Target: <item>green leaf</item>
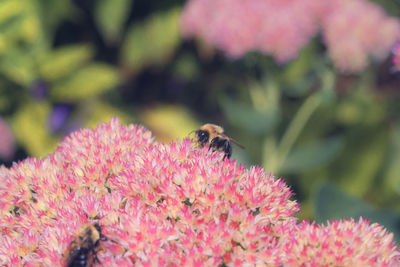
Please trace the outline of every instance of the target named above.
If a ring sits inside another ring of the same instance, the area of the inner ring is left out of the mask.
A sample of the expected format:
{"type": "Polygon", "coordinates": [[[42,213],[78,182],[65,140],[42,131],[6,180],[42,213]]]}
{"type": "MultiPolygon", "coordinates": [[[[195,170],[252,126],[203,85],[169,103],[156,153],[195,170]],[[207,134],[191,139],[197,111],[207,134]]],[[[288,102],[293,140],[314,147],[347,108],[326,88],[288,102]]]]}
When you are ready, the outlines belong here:
{"type": "Polygon", "coordinates": [[[187,81],[193,80],[199,77],[200,73],[199,67],[197,61],[197,60],[193,55],[187,54],[183,54],[178,57],[175,62],[174,70],[174,74],[179,77],[187,81]]]}
{"type": "Polygon", "coordinates": [[[287,173],[293,173],[311,170],[321,166],[330,162],[337,157],[342,150],[344,146],[343,139],[340,137],[333,137],[323,140],[314,142],[310,144],[300,146],[294,149],[285,160],[283,164],[280,169],[280,172],[287,173]]]}
{"type": "Polygon", "coordinates": [[[400,175],[399,177],[400,169],[400,126],[398,122],[397,124],[393,125],[392,129],[390,132],[390,141],[388,157],[387,162],[387,167],[385,168],[385,172],[382,181],[383,185],[384,183],[385,196],[391,197],[393,193],[400,195],[400,175]]]}
{"type": "Polygon", "coordinates": [[[384,226],[395,235],[395,239],[399,242],[400,234],[400,229],[399,225],[400,219],[400,214],[389,211],[382,210],[369,205],[359,198],[348,195],[335,186],[330,184],[322,184],[316,192],[314,199],[316,221],[319,223],[323,223],[328,220],[349,218],[351,217],[356,220],[361,216],[369,219],[372,223],[376,222],[384,226]]]}
{"type": "Polygon", "coordinates": [[[15,16],[23,12],[24,8],[24,1],[6,0],[2,0],[4,1],[0,1],[0,24],[5,22],[15,16]]]}
{"type": "Polygon", "coordinates": [[[50,135],[49,126],[48,128],[47,120],[50,110],[50,106],[43,103],[30,103],[28,102],[23,105],[14,116],[12,119],[11,124],[18,141],[27,151],[30,156],[44,156],[53,151],[56,146],[56,138],[50,135]]]}
{"type": "Polygon", "coordinates": [[[116,86],[119,82],[119,76],[117,71],[112,67],[108,65],[104,64],[93,64],[80,70],[74,75],[63,81],[54,86],[51,92],[51,96],[56,100],[71,101],[82,100],[99,95],[111,89],[116,86]]]}
{"type": "Polygon", "coordinates": [[[93,52],[91,47],[87,45],[69,45],[50,52],[44,55],[39,61],[39,71],[42,77],[43,78],[48,81],[53,81],[61,78],[66,76],[70,74],[89,60],[93,56],[93,52]]]}
{"type": "Polygon", "coordinates": [[[362,90],[357,90],[359,91],[354,91],[345,98],[340,103],[336,108],[337,112],[337,120],[341,123],[349,125],[353,124],[366,123],[373,125],[384,120],[385,114],[385,110],[384,105],[376,101],[376,99],[370,94],[362,90]]]}
{"type": "Polygon", "coordinates": [[[25,61],[32,61],[28,64],[33,65],[34,60],[33,54],[42,48],[43,42],[43,33],[38,15],[36,11],[37,2],[35,1],[19,0],[21,1],[0,1],[0,55],[3,56],[10,57],[10,51],[14,51],[18,50],[25,55],[23,55],[25,61]]]}
{"type": "Polygon", "coordinates": [[[57,28],[61,22],[66,20],[77,15],[78,8],[74,5],[73,1],[67,0],[56,0],[58,1],[50,0],[37,0],[33,2],[38,2],[38,13],[40,17],[40,20],[45,32],[49,36],[53,36],[57,28]]]}
{"type": "Polygon", "coordinates": [[[179,43],[180,38],[179,31],[179,27],[180,9],[173,9],[163,13],[155,14],[144,22],[133,25],[129,30],[122,49],[122,59],[123,63],[134,71],[137,71],[144,67],[155,65],[161,65],[170,59],[179,43]]]}
{"type": "Polygon", "coordinates": [[[78,120],[83,117],[85,118],[85,127],[90,127],[95,128],[99,123],[104,122],[110,121],[111,117],[118,117],[121,122],[126,124],[132,122],[133,118],[132,115],[125,112],[117,107],[113,106],[106,102],[101,101],[97,99],[91,99],[93,100],[85,101],[82,105],[81,112],[76,116],[79,116],[78,120]]]}
{"type": "Polygon", "coordinates": [[[331,179],[339,182],[343,188],[356,195],[361,196],[365,195],[370,190],[373,188],[376,178],[385,162],[388,149],[389,141],[388,129],[382,125],[378,124],[374,126],[364,126],[360,125],[351,129],[346,135],[345,140],[346,145],[343,150],[340,159],[331,166],[329,175],[331,179]]]}
{"type": "Polygon", "coordinates": [[[268,109],[264,111],[260,111],[253,109],[253,108],[234,101],[226,97],[223,97],[220,102],[223,109],[224,113],[228,118],[231,123],[237,127],[244,128],[248,131],[254,134],[264,134],[266,133],[275,127],[279,119],[279,114],[277,110],[273,109],[268,109]]]}
{"type": "Polygon", "coordinates": [[[140,117],[144,124],[150,128],[159,141],[165,142],[169,142],[178,138],[183,138],[188,137],[189,132],[193,131],[193,130],[198,128],[200,123],[196,120],[193,114],[186,108],[182,106],[176,105],[162,105],[158,106],[154,106],[150,109],[145,110],[141,113],[140,117]],[[172,124],[175,127],[171,127],[172,124]]]}
{"type": "Polygon", "coordinates": [[[10,50],[6,53],[0,57],[0,72],[4,75],[10,80],[21,86],[29,86],[34,79],[35,81],[36,75],[33,65],[33,62],[31,58],[21,51],[14,49],[15,50],[10,50]]]}
{"type": "Polygon", "coordinates": [[[95,20],[100,30],[107,40],[111,41],[119,37],[123,26],[127,19],[133,0],[101,0],[96,2],[95,16],[95,20]]]}
{"type": "Polygon", "coordinates": [[[286,67],[280,75],[284,86],[282,89],[284,90],[286,94],[297,97],[302,96],[308,93],[312,90],[313,86],[312,86],[315,81],[315,77],[310,76],[310,68],[314,65],[312,64],[315,60],[315,48],[313,45],[309,45],[302,49],[298,58],[288,63],[286,67]]]}
{"type": "Polygon", "coordinates": [[[28,43],[33,44],[39,43],[42,41],[43,35],[42,27],[38,10],[38,5],[37,1],[24,1],[25,5],[24,10],[24,18],[21,27],[20,31],[21,39],[28,43]]]}

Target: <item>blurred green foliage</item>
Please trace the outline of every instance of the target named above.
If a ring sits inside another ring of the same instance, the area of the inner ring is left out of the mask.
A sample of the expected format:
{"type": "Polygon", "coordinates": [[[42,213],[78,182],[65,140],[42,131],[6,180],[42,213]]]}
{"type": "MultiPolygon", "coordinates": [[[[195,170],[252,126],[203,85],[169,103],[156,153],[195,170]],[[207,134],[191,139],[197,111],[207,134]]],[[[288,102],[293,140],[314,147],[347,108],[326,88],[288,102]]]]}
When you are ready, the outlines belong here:
{"type": "MultiPolygon", "coordinates": [[[[235,61],[227,60],[222,54],[198,40],[192,41],[182,40],[179,33],[179,20],[184,1],[110,0],[91,1],[49,0],[1,0],[0,5],[0,113],[11,125],[18,142],[18,148],[13,161],[29,156],[43,156],[53,150],[60,139],[71,131],[86,126],[94,127],[99,122],[118,116],[125,122],[137,122],[145,124],[153,130],[158,140],[167,141],[185,137],[202,123],[210,122],[223,125],[228,135],[242,143],[247,149],[234,148],[233,158],[246,165],[257,164],[283,178],[291,185],[303,207],[301,217],[321,221],[336,218],[364,216],[383,224],[396,234],[399,241],[400,225],[400,75],[390,72],[390,64],[386,62],[372,66],[360,75],[345,75],[335,72],[326,56],[326,50],[318,38],[302,50],[301,55],[295,60],[280,66],[269,57],[254,53],[235,61]]],[[[378,1],[393,15],[400,15],[400,7],[389,0],[378,1]]]]}
{"type": "Polygon", "coordinates": [[[130,27],[127,33],[126,40],[122,46],[121,61],[130,69],[136,72],[145,67],[152,66],[163,65],[169,60],[170,60],[179,43],[179,25],[180,9],[175,8],[171,10],[155,13],[151,17],[140,23],[134,24],[130,27]]]}

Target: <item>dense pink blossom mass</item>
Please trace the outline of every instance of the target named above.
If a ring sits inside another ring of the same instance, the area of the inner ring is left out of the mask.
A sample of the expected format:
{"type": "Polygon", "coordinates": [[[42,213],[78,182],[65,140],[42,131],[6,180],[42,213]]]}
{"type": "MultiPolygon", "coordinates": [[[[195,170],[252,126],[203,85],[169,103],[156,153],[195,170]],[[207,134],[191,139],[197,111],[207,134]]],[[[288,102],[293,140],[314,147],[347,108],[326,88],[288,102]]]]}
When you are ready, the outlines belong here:
{"type": "Polygon", "coordinates": [[[300,49],[305,46],[316,33],[321,32],[330,57],[337,68],[345,72],[356,72],[365,68],[370,57],[381,59],[387,56],[395,42],[400,36],[400,25],[398,20],[387,15],[381,7],[366,0],[254,0],[250,1],[234,0],[190,0],[186,5],[182,14],[181,27],[183,36],[188,38],[198,36],[226,52],[227,56],[234,58],[241,57],[249,51],[257,51],[273,55],[278,62],[285,62],[297,57],[300,49]]]}
{"type": "Polygon", "coordinates": [[[0,266],[65,266],[65,260],[70,243],[78,232],[89,223],[97,223],[101,226],[103,234],[114,241],[101,241],[98,266],[400,266],[400,253],[393,240],[393,235],[380,226],[362,219],[358,221],[348,220],[328,222],[327,226],[304,222],[299,223],[294,216],[299,210],[299,205],[291,199],[292,193],[284,181],[268,174],[260,167],[245,168],[233,160],[222,160],[223,155],[200,148],[188,138],[175,143],[165,144],[154,142],[150,131],[138,125],[122,125],[116,118],[109,123],[103,123],[95,129],[84,129],[73,133],[60,143],[56,151],[42,159],[30,158],[15,164],[10,168],[0,167],[0,266]]]}

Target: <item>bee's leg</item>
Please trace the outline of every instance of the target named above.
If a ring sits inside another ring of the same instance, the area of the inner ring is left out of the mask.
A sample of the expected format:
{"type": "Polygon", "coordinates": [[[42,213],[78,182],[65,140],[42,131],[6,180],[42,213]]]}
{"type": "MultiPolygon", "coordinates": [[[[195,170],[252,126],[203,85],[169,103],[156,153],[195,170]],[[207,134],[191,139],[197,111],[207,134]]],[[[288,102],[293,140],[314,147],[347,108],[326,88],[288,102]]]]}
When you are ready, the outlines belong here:
{"type": "Polygon", "coordinates": [[[213,148],[213,152],[217,150],[219,146],[220,140],[218,137],[213,138],[210,142],[209,149],[209,151],[212,147],[213,148]]]}
{"type": "Polygon", "coordinates": [[[94,262],[96,262],[100,264],[102,264],[102,263],[98,257],[97,254],[98,250],[97,252],[94,248],[92,250],[92,254],[94,258],[94,262]]]}
{"type": "Polygon", "coordinates": [[[114,242],[112,243],[119,244],[118,242],[112,239],[107,239],[107,241],[114,242]]]}
{"type": "Polygon", "coordinates": [[[102,238],[106,238],[100,234],[101,235],[99,240],[97,240],[94,244],[89,238],[89,247],[94,259],[94,262],[99,262],[97,263],[101,264],[101,262],[97,256],[98,250],[97,250],[99,243],[101,239],[102,238]]]}
{"type": "Polygon", "coordinates": [[[228,140],[224,140],[224,144],[223,142],[220,147],[221,147],[223,152],[224,152],[224,154],[223,161],[226,158],[230,158],[232,154],[232,149],[231,142],[228,140]]]}

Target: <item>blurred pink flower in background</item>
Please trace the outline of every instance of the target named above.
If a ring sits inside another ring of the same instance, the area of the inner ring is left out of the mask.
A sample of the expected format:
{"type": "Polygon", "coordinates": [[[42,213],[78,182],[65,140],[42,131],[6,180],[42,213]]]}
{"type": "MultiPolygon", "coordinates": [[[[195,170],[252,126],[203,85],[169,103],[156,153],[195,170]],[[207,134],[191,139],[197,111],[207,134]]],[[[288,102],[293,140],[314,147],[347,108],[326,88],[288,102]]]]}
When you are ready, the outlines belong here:
{"type": "Polygon", "coordinates": [[[198,35],[226,52],[230,57],[237,58],[252,50],[258,50],[268,53],[273,54],[277,61],[286,61],[296,57],[300,48],[304,46],[309,40],[309,38],[315,34],[317,30],[313,5],[313,0],[304,0],[300,1],[288,0],[251,1],[229,0],[193,0],[188,2],[183,13],[182,20],[182,32],[185,37],[192,37],[198,35]]]}
{"type": "Polygon", "coordinates": [[[400,30],[399,22],[395,19],[387,16],[379,6],[365,0],[355,0],[351,1],[343,0],[255,0],[251,1],[231,0],[189,0],[183,11],[181,22],[182,35],[187,38],[198,36],[213,45],[226,52],[227,56],[233,58],[241,57],[253,50],[272,55],[277,62],[284,62],[296,58],[301,48],[306,45],[315,34],[321,29],[328,49],[329,54],[337,68],[344,72],[358,72],[367,66],[369,55],[379,60],[388,55],[391,47],[399,36],[400,30]]]}
{"type": "Polygon", "coordinates": [[[393,56],[392,58],[393,70],[396,71],[400,71],[400,42],[399,42],[393,47],[392,52],[393,56]]]}
{"type": "Polygon", "coordinates": [[[369,57],[380,60],[385,58],[389,54],[391,49],[400,35],[399,20],[387,16],[381,7],[366,0],[331,0],[326,2],[320,19],[325,42],[327,46],[330,56],[336,67],[345,72],[357,72],[367,67],[369,61],[369,57]]]}
{"type": "Polygon", "coordinates": [[[0,118],[0,158],[4,160],[10,160],[14,154],[15,150],[15,140],[14,135],[10,127],[6,121],[4,119],[0,118]]]}
{"type": "Polygon", "coordinates": [[[42,159],[29,158],[9,168],[0,167],[0,265],[47,266],[64,265],[69,245],[74,236],[85,224],[97,222],[101,225],[103,234],[117,242],[103,241],[98,256],[104,266],[222,266],[239,266],[247,264],[262,266],[316,266],[326,262],[335,265],[348,262],[356,263],[365,262],[387,266],[399,266],[399,252],[392,240],[393,235],[386,233],[380,225],[370,225],[365,221],[356,222],[351,221],[331,222],[326,227],[304,222],[298,225],[294,216],[299,210],[299,205],[291,199],[292,193],[284,181],[268,174],[259,167],[245,168],[230,160],[221,161],[223,155],[198,148],[189,138],[169,145],[154,142],[149,131],[142,127],[134,125],[123,126],[115,118],[109,123],[100,125],[95,129],[86,129],[73,133],[62,142],[54,153],[42,159]],[[343,257],[332,258],[332,254],[337,252],[343,257]],[[318,265],[308,265],[314,261],[318,265]]]}
{"type": "Polygon", "coordinates": [[[300,49],[308,43],[310,39],[317,31],[316,10],[314,4],[315,0],[304,0],[300,1],[292,0],[273,0],[269,1],[245,1],[252,3],[254,12],[249,14],[250,17],[255,16],[259,18],[261,27],[259,32],[253,32],[257,37],[257,41],[255,49],[265,53],[272,54],[278,62],[284,62],[293,59],[297,57],[300,49]]]}

